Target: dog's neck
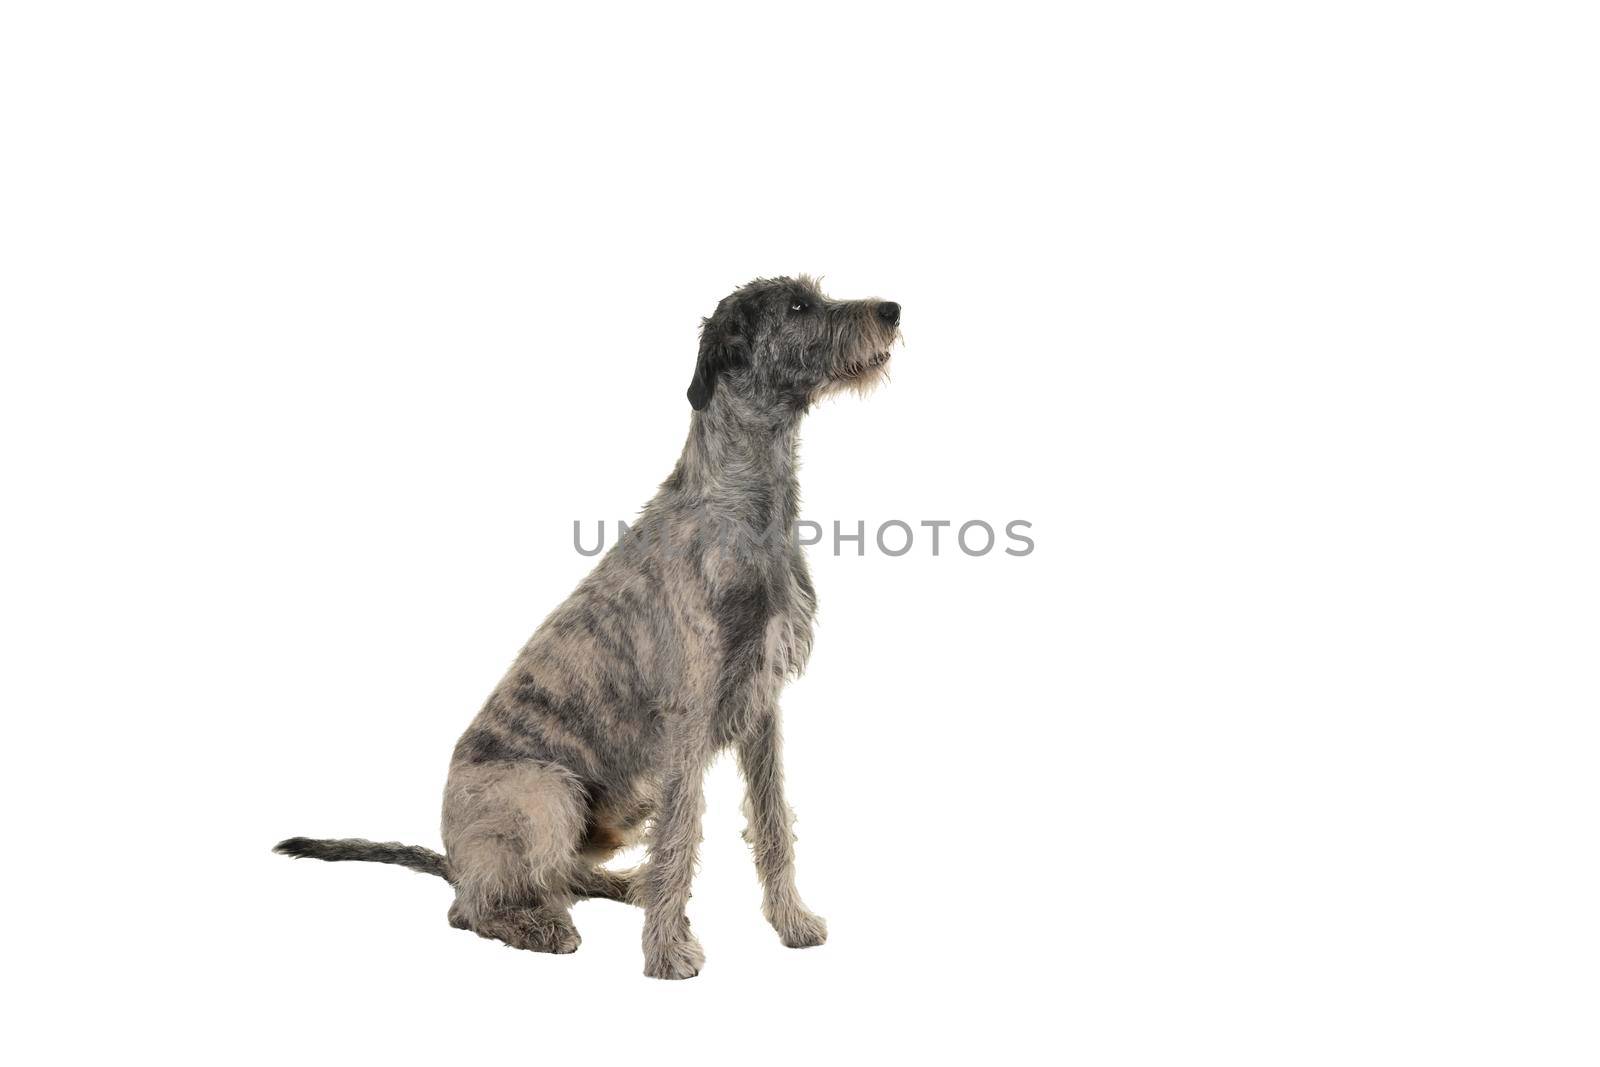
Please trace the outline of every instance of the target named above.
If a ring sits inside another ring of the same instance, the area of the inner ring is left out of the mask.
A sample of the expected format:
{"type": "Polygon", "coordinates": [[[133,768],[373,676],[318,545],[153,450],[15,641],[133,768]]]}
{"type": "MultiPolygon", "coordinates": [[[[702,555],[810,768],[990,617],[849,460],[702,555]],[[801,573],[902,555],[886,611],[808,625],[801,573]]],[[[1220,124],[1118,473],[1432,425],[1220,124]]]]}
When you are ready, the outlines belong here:
{"type": "Polygon", "coordinates": [[[672,480],[721,520],[731,520],[758,530],[773,528],[791,530],[798,517],[799,500],[797,474],[798,431],[803,412],[761,409],[729,391],[693,415],[689,436],[672,480]]]}

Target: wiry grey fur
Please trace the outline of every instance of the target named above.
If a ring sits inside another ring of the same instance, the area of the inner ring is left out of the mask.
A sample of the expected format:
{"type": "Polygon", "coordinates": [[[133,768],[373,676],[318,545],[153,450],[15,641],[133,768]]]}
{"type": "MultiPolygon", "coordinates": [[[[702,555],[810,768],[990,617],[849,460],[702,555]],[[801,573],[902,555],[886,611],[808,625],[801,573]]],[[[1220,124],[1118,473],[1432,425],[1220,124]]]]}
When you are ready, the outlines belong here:
{"type": "Polygon", "coordinates": [[[687,443],[671,475],[632,527],[563,604],[540,626],[455,748],[444,798],[444,856],[418,847],[353,840],[288,839],[276,850],[295,856],[394,863],[445,877],[456,887],[451,924],[535,952],[572,952],[580,942],[568,908],[580,896],[627,900],[644,905],[645,974],[665,979],[697,975],[704,957],[686,916],[703,809],[702,776],[715,753],[732,746],[747,781],[747,832],[764,890],[763,911],[786,945],[805,948],[825,941],[826,923],[803,905],[795,886],[790,810],[783,797],[778,696],[785,679],[802,671],[811,647],[815,598],[803,552],[791,537],[799,506],[796,466],[797,427],[808,408],[823,395],[878,382],[898,335],[899,305],[878,300],[832,301],[808,278],[757,279],[725,298],[702,327],[699,357],[689,396],[694,411],[687,443]],[[648,860],[639,871],[616,872],[600,865],[648,828],[648,860]]]}

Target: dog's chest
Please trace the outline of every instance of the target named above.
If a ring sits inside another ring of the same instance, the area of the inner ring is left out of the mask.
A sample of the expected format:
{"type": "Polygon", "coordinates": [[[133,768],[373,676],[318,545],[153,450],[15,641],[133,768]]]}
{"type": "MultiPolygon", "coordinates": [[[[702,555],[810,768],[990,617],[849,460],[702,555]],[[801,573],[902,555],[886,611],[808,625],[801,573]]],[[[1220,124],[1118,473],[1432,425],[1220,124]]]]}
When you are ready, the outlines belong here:
{"type": "Polygon", "coordinates": [[[784,677],[799,674],[804,667],[811,641],[811,618],[791,609],[772,615],[767,624],[763,644],[762,666],[765,672],[773,677],[780,688],[784,677]]]}
{"type": "Polygon", "coordinates": [[[769,660],[779,675],[797,676],[802,672],[809,657],[813,638],[813,623],[816,607],[813,588],[804,556],[796,553],[782,572],[785,591],[780,609],[774,612],[769,637],[772,654],[769,660]]]}
{"type": "Polygon", "coordinates": [[[752,724],[776,710],[779,695],[787,679],[802,672],[811,648],[814,607],[808,578],[785,567],[750,575],[753,581],[728,596],[719,612],[724,652],[713,731],[722,742],[742,735],[752,724]]]}
{"type": "Polygon", "coordinates": [[[749,581],[727,595],[718,614],[729,662],[725,665],[732,671],[779,678],[798,673],[803,669],[811,644],[814,603],[809,593],[809,582],[786,568],[774,568],[751,576],[749,581]]]}

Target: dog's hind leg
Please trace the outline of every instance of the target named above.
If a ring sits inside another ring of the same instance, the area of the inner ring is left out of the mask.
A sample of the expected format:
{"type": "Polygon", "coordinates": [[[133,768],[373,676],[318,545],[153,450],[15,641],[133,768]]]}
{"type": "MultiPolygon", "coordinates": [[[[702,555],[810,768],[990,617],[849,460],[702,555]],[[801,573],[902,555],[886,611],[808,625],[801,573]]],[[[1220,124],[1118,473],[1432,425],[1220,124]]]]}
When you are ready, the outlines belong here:
{"type": "Polygon", "coordinates": [[[601,867],[592,867],[581,874],[575,886],[576,896],[587,898],[611,900],[626,903],[637,903],[637,876],[634,870],[617,871],[601,867]]]}
{"type": "Polygon", "coordinates": [[[601,866],[622,850],[638,843],[644,823],[653,809],[647,800],[632,797],[619,806],[615,803],[600,803],[591,809],[580,853],[584,866],[574,885],[575,894],[582,898],[605,899],[626,903],[641,903],[639,896],[640,877],[637,869],[614,870],[601,866]]]}
{"type": "Polygon", "coordinates": [[[450,925],[523,949],[556,953],[574,952],[581,941],[568,911],[583,867],[578,851],[584,826],[583,790],[573,774],[555,765],[526,760],[499,760],[480,763],[458,763],[452,767],[445,803],[443,827],[446,850],[458,894],[449,914],[450,925]]]}
{"type": "Polygon", "coordinates": [[[784,799],[779,720],[776,711],[762,717],[738,743],[738,759],[746,781],[746,840],[751,846],[763,890],[763,912],[786,946],[797,948],[819,945],[826,940],[827,926],[824,920],[808,910],[801,900],[795,884],[792,813],[784,799]]]}
{"type": "Polygon", "coordinates": [[[541,904],[524,907],[502,907],[478,918],[470,928],[480,937],[500,941],[513,948],[558,954],[574,953],[582,942],[567,909],[541,904]]]}

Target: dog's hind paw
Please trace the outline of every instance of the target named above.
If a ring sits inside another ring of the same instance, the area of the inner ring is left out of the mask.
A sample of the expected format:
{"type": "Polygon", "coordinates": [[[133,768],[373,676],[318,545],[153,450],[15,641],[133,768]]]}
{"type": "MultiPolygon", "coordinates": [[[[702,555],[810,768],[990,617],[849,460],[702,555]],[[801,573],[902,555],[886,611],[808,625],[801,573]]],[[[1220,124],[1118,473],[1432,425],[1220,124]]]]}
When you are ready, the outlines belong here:
{"type": "Polygon", "coordinates": [[[692,978],[698,974],[704,963],[704,954],[697,940],[691,935],[671,942],[654,951],[647,951],[644,972],[648,977],[671,980],[692,978]]]}
{"type": "Polygon", "coordinates": [[[501,910],[470,921],[458,909],[452,908],[450,918],[451,925],[461,929],[468,929],[485,939],[498,940],[513,948],[541,953],[568,954],[575,952],[581,943],[581,937],[564,911],[537,907],[515,907],[501,910]]]}

